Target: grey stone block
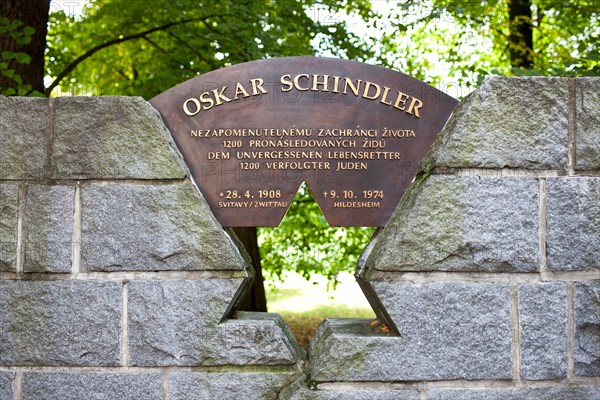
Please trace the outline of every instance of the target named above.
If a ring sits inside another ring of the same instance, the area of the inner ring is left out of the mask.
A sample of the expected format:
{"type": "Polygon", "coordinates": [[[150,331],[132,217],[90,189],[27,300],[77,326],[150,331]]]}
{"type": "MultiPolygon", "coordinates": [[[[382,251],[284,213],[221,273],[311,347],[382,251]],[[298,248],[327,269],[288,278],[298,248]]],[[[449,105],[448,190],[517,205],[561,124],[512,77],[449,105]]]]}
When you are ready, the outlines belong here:
{"type": "Polygon", "coordinates": [[[163,185],[140,185],[128,184],[103,186],[93,185],[82,187],[82,206],[81,271],[144,271],[167,270],[245,270],[247,263],[235,243],[215,219],[206,202],[189,180],[182,183],[163,185]]]}
{"type": "Polygon", "coordinates": [[[496,284],[433,283],[416,285],[391,282],[371,282],[384,306],[399,329],[401,338],[371,333],[367,320],[327,320],[319,328],[309,348],[311,378],[317,382],[332,381],[400,381],[473,379],[510,379],[512,375],[511,344],[508,286],[496,284]]]}
{"type": "Polygon", "coordinates": [[[565,378],[567,373],[567,300],[566,285],[562,283],[553,283],[549,284],[531,284],[519,286],[519,313],[521,332],[521,373],[523,378],[528,380],[561,379],[565,378]]]}
{"type": "Polygon", "coordinates": [[[600,281],[595,281],[591,282],[581,282],[576,284],[574,299],[575,305],[575,334],[574,359],[575,375],[580,376],[596,377],[600,376],[600,281]]]}
{"type": "Polygon", "coordinates": [[[218,325],[243,280],[237,279],[174,280],[162,281],[131,281],[129,285],[129,297],[128,306],[130,361],[131,365],[140,366],[205,365],[211,363],[212,350],[207,349],[218,331],[218,325]]]}
{"type": "Polygon", "coordinates": [[[61,97],[56,100],[55,123],[54,130],[52,179],[180,179],[187,175],[187,169],[168,131],[164,125],[157,111],[140,97],[61,97]]]}
{"type": "Polygon", "coordinates": [[[74,196],[75,188],[71,186],[30,185],[27,190],[27,199],[25,215],[25,224],[27,235],[25,246],[25,255],[24,272],[53,272],[66,273],[71,271],[72,240],[74,219],[74,196]]]}
{"type": "Polygon", "coordinates": [[[541,77],[504,77],[494,76],[486,78],[478,90],[465,98],[459,105],[423,160],[422,166],[441,167],[461,167],[551,169],[563,169],[567,168],[568,138],[567,100],[569,96],[568,79],[541,77]]]}
{"type": "Polygon", "coordinates": [[[54,373],[38,372],[25,372],[23,380],[23,400],[139,400],[163,400],[162,373],[149,374],[145,373],[108,373],[86,372],[58,372],[54,373]]]}
{"type": "Polygon", "coordinates": [[[507,389],[433,389],[428,391],[427,400],[590,400],[600,398],[600,388],[596,387],[571,387],[565,386],[563,387],[529,388],[507,389]]]}
{"type": "Polygon", "coordinates": [[[538,183],[535,179],[525,178],[462,177],[433,175],[405,195],[373,247],[366,260],[366,268],[388,271],[432,271],[436,270],[453,271],[536,271],[539,265],[538,201],[539,195],[538,183]]]}
{"type": "Polygon", "coordinates": [[[12,387],[15,376],[15,372],[8,372],[0,371],[0,399],[5,400],[13,400],[13,389],[12,387]]]}
{"type": "Polygon", "coordinates": [[[340,399],[347,400],[417,400],[421,398],[418,390],[392,389],[358,388],[353,386],[347,387],[329,387],[325,389],[309,389],[303,380],[299,380],[288,386],[281,392],[280,399],[283,400],[336,400],[340,399]]]}
{"type": "Polygon", "coordinates": [[[576,116],[577,120],[576,131],[576,168],[585,170],[594,169],[600,169],[600,77],[576,78],[576,116]]]}
{"type": "Polygon", "coordinates": [[[594,177],[572,177],[568,178],[547,178],[547,263],[549,269],[558,270],[569,270],[594,268],[600,269],[600,197],[600,178],[594,177]]]}
{"type": "Polygon", "coordinates": [[[279,314],[252,312],[236,312],[236,319],[227,320],[219,324],[216,335],[207,349],[209,353],[209,363],[215,365],[283,365],[294,364],[300,359],[304,358],[304,352],[298,345],[289,327],[279,314]]]}
{"type": "Polygon", "coordinates": [[[49,99],[17,97],[6,97],[0,96],[0,143],[2,143],[2,151],[0,151],[0,180],[12,180],[43,179],[45,175],[46,152],[46,136],[48,129],[48,119],[49,99]]]}
{"type": "Polygon", "coordinates": [[[290,372],[242,373],[237,372],[209,373],[176,372],[169,375],[169,400],[210,399],[233,399],[256,400],[274,400],[279,399],[278,393],[298,374],[297,370],[290,372]]]}
{"type": "Polygon", "coordinates": [[[0,272],[15,272],[16,268],[17,229],[18,219],[18,189],[17,185],[9,184],[0,184],[0,272]]]}
{"type": "Polygon", "coordinates": [[[0,281],[0,351],[0,365],[87,366],[110,366],[119,364],[120,327],[121,313],[121,284],[110,282],[72,281],[0,281]]]}

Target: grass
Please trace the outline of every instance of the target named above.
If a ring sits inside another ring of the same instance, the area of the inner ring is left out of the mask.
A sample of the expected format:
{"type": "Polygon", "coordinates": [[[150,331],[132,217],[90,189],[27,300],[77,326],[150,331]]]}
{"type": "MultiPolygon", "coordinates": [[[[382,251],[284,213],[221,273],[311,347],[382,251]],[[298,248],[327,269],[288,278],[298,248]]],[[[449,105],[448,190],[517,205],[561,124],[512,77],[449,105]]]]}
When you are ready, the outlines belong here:
{"type": "Polygon", "coordinates": [[[282,282],[266,282],[268,311],[278,313],[286,320],[300,345],[306,348],[321,322],[326,318],[375,318],[374,314],[358,285],[351,274],[347,274],[340,277],[341,282],[336,289],[328,292],[325,277],[313,277],[309,282],[297,274],[288,274],[282,282]]]}

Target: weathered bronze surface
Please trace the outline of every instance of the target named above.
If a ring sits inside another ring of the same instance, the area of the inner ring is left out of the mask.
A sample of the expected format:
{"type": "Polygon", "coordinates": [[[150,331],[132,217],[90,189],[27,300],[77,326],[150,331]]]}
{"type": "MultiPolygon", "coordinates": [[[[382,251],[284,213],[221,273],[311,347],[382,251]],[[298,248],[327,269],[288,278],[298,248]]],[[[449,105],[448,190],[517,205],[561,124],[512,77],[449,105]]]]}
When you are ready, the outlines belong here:
{"type": "Polygon", "coordinates": [[[150,102],[160,112],[196,182],[218,220],[225,226],[278,226],[301,183],[307,181],[330,226],[384,226],[414,177],[420,161],[456,106],[458,101],[422,82],[399,72],[352,61],[310,57],[290,57],[249,62],[217,70],[189,80],[153,98],[150,102]]]}

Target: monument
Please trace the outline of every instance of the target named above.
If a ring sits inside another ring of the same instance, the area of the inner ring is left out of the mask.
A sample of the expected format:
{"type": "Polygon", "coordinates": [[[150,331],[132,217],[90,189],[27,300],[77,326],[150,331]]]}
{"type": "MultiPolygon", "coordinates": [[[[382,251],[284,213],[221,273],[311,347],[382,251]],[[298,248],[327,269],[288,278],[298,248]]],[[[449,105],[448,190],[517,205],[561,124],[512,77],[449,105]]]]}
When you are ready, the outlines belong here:
{"type": "Polygon", "coordinates": [[[330,226],[384,226],[414,177],[420,161],[456,106],[458,101],[427,84],[399,72],[353,61],[311,57],[291,57],[255,61],[225,68],[201,75],[164,92],[150,101],[160,112],[196,182],[218,220],[225,226],[278,226],[303,180],[309,185],[330,226]]]}

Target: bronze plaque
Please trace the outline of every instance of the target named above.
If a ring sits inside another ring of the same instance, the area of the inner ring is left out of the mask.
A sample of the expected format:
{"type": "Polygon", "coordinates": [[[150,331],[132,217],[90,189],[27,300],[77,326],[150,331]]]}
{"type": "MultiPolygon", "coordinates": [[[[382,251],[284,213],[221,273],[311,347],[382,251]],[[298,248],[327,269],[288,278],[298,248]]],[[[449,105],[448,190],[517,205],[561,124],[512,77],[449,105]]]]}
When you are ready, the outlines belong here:
{"type": "Polygon", "coordinates": [[[210,72],[187,81],[153,98],[150,102],[161,114],[194,178],[216,217],[224,227],[278,226],[302,182],[306,181],[331,226],[384,226],[415,175],[419,163],[456,106],[457,100],[418,80],[398,72],[366,64],[346,60],[310,57],[290,57],[249,62],[210,72]]]}

